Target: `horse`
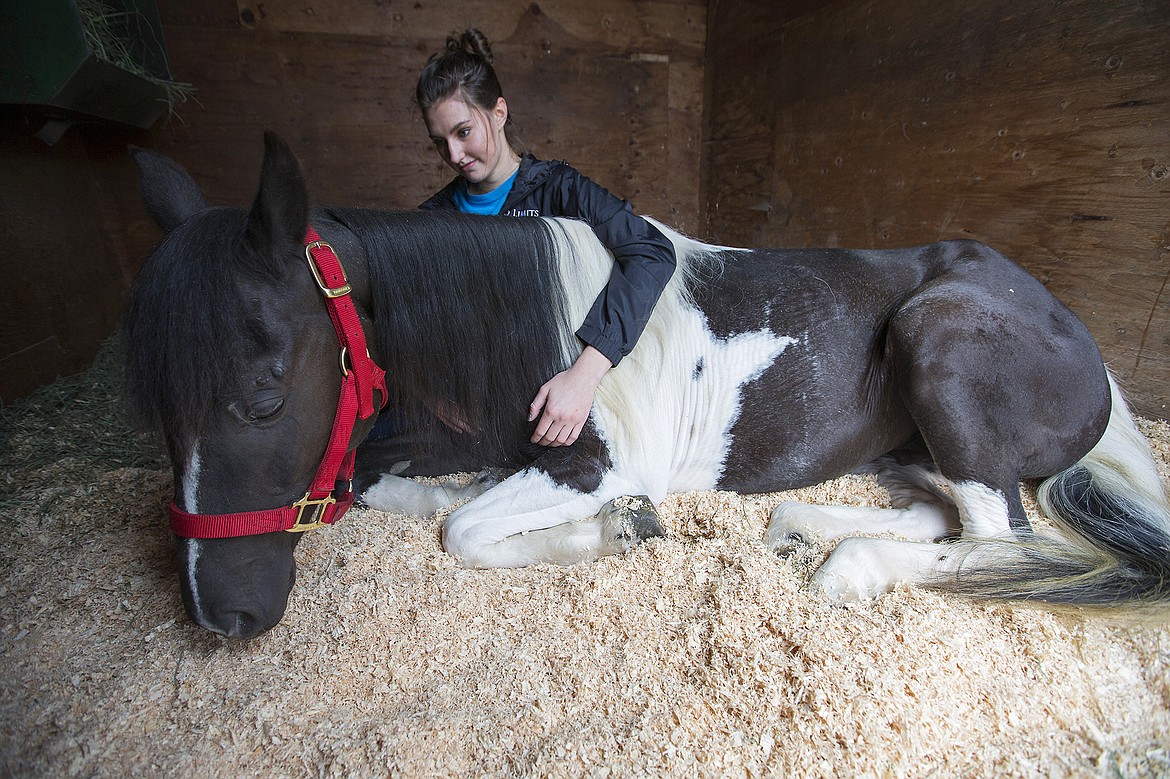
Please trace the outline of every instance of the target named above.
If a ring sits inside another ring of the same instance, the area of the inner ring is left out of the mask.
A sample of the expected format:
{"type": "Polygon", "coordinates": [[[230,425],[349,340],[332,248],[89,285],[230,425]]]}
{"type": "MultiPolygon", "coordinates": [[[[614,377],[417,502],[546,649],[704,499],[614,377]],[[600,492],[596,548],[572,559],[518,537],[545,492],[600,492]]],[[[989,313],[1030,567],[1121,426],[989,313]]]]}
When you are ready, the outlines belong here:
{"type": "Polygon", "coordinates": [[[162,428],[173,466],[177,565],[185,609],[194,622],[223,636],[251,638],[279,623],[294,585],[296,532],[335,521],[356,498],[376,509],[426,515],[460,501],[443,523],[441,547],[467,567],[575,564],[622,552],[663,533],[654,508],[669,492],[712,489],[764,494],[811,485],[848,473],[871,473],[890,491],[892,508],[778,505],[761,541],[785,555],[807,544],[836,544],[808,588],[840,601],[871,599],[901,582],[974,596],[1094,605],[1161,603],[1170,580],[1170,506],[1149,450],[1087,327],[1037,280],[993,248],[967,239],[899,249],[746,249],[707,245],[659,225],[674,245],[678,265],[633,352],[605,375],[581,437],[568,448],[531,445],[527,403],[546,378],[567,367],[583,347],[572,334],[613,270],[613,259],[586,224],[575,220],[311,207],[303,172],[288,146],[267,133],[259,189],[250,209],[209,206],[188,172],[160,154],[134,149],[145,206],[164,234],[135,281],[124,323],[128,391],[145,420],[162,428]],[[417,481],[363,440],[387,403],[412,433],[416,456],[438,470],[457,461],[484,471],[469,483],[417,481]],[[1033,528],[1022,506],[1020,480],[1042,479],[1038,499],[1054,526],[1033,528]],[[455,434],[433,419],[440,406],[456,408],[472,432],[455,434]]]}

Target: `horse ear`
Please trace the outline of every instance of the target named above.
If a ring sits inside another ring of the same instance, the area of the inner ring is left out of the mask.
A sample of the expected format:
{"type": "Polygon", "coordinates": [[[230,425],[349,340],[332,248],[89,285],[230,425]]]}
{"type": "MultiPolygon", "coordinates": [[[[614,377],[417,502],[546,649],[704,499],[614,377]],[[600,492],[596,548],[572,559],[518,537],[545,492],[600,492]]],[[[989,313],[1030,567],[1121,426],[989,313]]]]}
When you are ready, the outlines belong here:
{"type": "Polygon", "coordinates": [[[292,246],[299,246],[303,239],[308,217],[308,197],[305,182],[298,162],[288,146],[275,133],[265,132],[265,149],[259,191],[249,214],[245,240],[248,245],[262,255],[276,257],[292,246]]]}
{"type": "Polygon", "coordinates": [[[195,214],[206,209],[207,205],[196,183],[180,165],[162,155],[131,145],[130,151],[139,169],[140,175],[140,188],[147,211],[151,217],[163,230],[168,232],[195,214]]]}

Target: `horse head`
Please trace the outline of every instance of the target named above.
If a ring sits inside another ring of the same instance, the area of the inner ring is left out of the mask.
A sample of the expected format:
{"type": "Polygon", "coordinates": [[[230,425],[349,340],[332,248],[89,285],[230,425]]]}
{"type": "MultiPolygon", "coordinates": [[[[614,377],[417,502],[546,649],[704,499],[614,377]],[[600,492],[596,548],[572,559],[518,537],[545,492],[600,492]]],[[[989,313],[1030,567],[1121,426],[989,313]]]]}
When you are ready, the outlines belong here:
{"type": "MultiPolygon", "coordinates": [[[[134,149],[147,210],[165,233],[136,281],[125,321],[128,389],[143,417],[163,430],[172,462],[175,490],[172,513],[200,517],[249,516],[296,503],[316,481],[323,455],[333,444],[335,410],[349,374],[330,315],[323,303],[320,276],[306,264],[305,236],[309,218],[308,197],[300,167],[285,143],[267,133],[259,191],[250,210],[209,207],[192,178],[178,164],[146,150],[134,149]]],[[[252,637],[274,626],[282,618],[295,577],[294,549],[302,533],[254,531],[238,537],[177,537],[179,575],[185,608],[194,622],[225,636],[252,637]]],[[[364,254],[335,223],[315,225],[352,262],[354,296],[366,294],[364,254]]],[[[352,426],[347,448],[352,450],[374,423],[372,412],[352,426]]]]}

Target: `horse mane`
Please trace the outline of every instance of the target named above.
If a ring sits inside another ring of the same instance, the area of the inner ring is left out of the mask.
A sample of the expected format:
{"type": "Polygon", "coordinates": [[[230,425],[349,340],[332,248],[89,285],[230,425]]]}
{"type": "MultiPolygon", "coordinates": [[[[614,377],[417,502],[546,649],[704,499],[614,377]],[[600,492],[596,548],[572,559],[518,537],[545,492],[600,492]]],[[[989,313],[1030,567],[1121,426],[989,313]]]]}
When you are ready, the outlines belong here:
{"type": "Polygon", "coordinates": [[[167,430],[179,447],[185,447],[238,376],[243,356],[268,347],[272,337],[254,316],[248,316],[248,296],[242,293],[247,283],[258,279],[279,280],[284,266],[244,247],[247,213],[241,208],[213,208],[201,213],[165,235],[143,267],[133,287],[123,323],[123,344],[127,393],[135,410],[145,423],[167,430]]]}
{"type": "MultiPolygon", "coordinates": [[[[330,209],[322,212],[351,230],[368,257],[374,323],[371,338],[386,372],[392,403],[407,427],[446,436],[447,430],[436,423],[435,410],[451,407],[478,431],[474,446],[504,461],[524,462],[542,450],[527,443],[532,430],[527,407],[542,384],[572,363],[582,347],[573,332],[610,276],[613,259],[585,224],[568,220],[484,217],[451,212],[383,212],[364,209],[330,209]]],[[[286,271],[286,260],[246,248],[247,211],[212,207],[166,234],[145,264],[133,288],[123,325],[127,391],[143,421],[166,430],[177,446],[185,448],[240,375],[244,356],[269,349],[279,334],[269,332],[251,310],[257,284],[276,285],[286,271]]],[[[719,270],[719,248],[702,245],[659,225],[676,246],[679,265],[643,336],[644,345],[625,360],[652,363],[661,350],[649,344],[669,339],[675,309],[689,301],[691,286],[719,270]]],[[[638,374],[656,375],[650,364],[638,374]]]]}
{"type": "Polygon", "coordinates": [[[532,424],[528,422],[528,406],[543,383],[570,365],[580,347],[573,337],[558,266],[559,247],[547,222],[539,219],[505,219],[450,212],[382,212],[360,209],[331,209],[328,214],[348,228],[363,245],[369,264],[375,342],[386,372],[392,403],[410,428],[436,428],[434,410],[453,407],[477,432],[476,443],[507,459],[526,459],[532,424]]]}

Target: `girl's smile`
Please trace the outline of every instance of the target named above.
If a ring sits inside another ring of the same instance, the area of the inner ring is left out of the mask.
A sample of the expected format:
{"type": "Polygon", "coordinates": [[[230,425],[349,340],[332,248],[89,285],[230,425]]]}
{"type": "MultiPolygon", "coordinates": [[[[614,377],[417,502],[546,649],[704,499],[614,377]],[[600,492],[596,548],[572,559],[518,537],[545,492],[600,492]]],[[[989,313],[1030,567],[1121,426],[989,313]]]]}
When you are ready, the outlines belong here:
{"type": "Polygon", "coordinates": [[[468,191],[475,195],[492,191],[510,177],[519,165],[519,159],[507,143],[503,129],[508,117],[506,101],[501,97],[490,112],[471,105],[459,96],[453,96],[434,105],[423,113],[429,135],[440,157],[468,182],[468,191]]]}

